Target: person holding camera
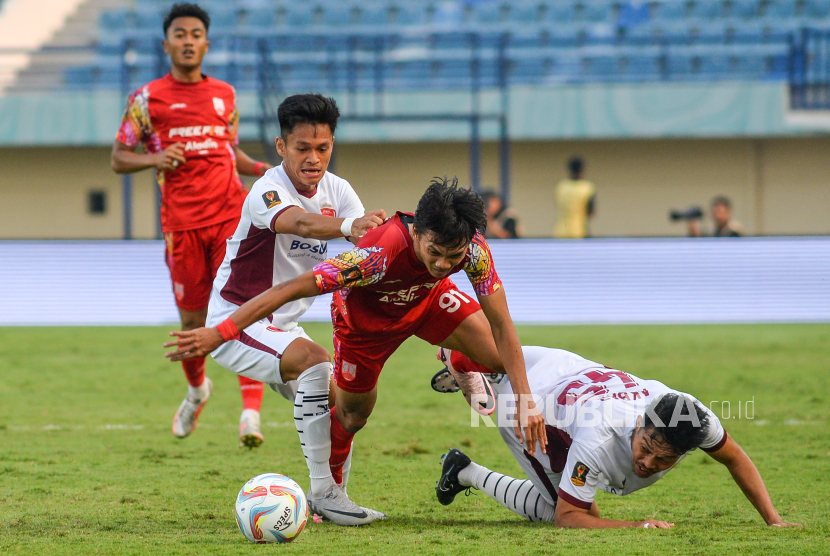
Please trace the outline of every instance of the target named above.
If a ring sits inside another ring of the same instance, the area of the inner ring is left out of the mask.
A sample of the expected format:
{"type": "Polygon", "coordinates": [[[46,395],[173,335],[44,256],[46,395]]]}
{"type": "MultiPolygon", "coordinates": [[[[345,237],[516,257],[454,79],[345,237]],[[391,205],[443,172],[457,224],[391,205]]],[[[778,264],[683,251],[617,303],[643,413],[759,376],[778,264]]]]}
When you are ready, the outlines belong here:
{"type": "MultiPolygon", "coordinates": [[[[712,201],[710,207],[710,213],[715,227],[710,237],[740,237],[744,234],[741,224],[732,219],[731,210],[731,202],[726,196],[717,196],[712,201]]],[[[703,217],[703,211],[698,207],[694,207],[686,211],[672,211],[671,216],[672,221],[683,220],[687,221],[689,237],[700,237],[704,235],[701,230],[700,221],[703,217]]]]}

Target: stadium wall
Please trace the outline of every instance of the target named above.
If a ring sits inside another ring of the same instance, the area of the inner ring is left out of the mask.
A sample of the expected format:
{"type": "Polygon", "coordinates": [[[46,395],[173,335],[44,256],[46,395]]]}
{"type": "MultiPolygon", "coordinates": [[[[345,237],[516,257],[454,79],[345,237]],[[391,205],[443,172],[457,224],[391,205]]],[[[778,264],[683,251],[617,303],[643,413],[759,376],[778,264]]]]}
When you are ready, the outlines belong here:
{"type": "MultiPolygon", "coordinates": [[[[586,159],[588,176],[598,187],[598,213],[592,225],[593,236],[683,236],[685,226],[668,222],[668,209],[707,204],[714,195],[725,194],[733,200],[735,216],[750,234],[830,234],[830,137],[804,137],[796,138],[558,140],[554,141],[515,141],[511,147],[512,204],[521,215],[529,236],[542,237],[549,235],[553,224],[553,186],[565,173],[565,161],[576,153],[586,159]]],[[[0,150],[0,238],[121,238],[123,228],[120,178],[109,169],[110,147],[5,147],[0,150]],[[106,191],[107,209],[104,215],[90,215],[86,208],[90,190],[106,191]]],[[[463,184],[469,180],[468,145],[462,142],[427,142],[419,143],[345,143],[337,145],[336,172],[354,184],[368,209],[412,210],[431,177],[440,174],[458,175],[463,184]]],[[[145,171],[133,176],[133,237],[153,238],[156,228],[153,172],[145,171]]],[[[485,142],[482,154],[482,182],[493,186],[498,183],[498,156],[496,143],[485,142]]],[[[243,148],[254,156],[263,157],[259,143],[243,143],[243,148]]]]}

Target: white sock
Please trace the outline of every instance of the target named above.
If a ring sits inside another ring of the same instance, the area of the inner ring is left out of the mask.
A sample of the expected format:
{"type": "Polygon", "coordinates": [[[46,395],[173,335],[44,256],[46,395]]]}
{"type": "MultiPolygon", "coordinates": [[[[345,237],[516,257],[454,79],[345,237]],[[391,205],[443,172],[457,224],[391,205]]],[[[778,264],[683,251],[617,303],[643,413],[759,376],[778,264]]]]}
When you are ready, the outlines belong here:
{"type": "Polygon", "coordinates": [[[332,368],[331,363],[321,363],[305,370],[297,379],[298,389],[294,404],[294,420],[310,475],[311,483],[309,494],[312,498],[321,497],[329,487],[335,484],[329,466],[329,460],[331,452],[330,415],[328,404],[329,384],[332,368]]]}
{"type": "Polygon", "coordinates": [[[471,486],[483,492],[508,509],[532,521],[553,521],[555,511],[555,507],[547,502],[530,480],[520,480],[492,471],[475,463],[471,464],[460,471],[458,475],[460,483],[464,486],[471,486]]]}
{"type": "Polygon", "coordinates": [[[206,376],[201,385],[197,387],[194,387],[188,384],[188,397],[198,400],[203,400],[210,395],[210,391],[208,386],[208,382],[206,376]]]}
{"type": "Polygon", "coordinates": [[[350,448],[350,451],[344,464],[342,470],[342,481],[340,486],[345,494],[346,490],[350,472],[352,457],[353,450],[354,446],[354,439],[350,448]]]}
{"type": "Polygon", "coordinates": [[[244,409],[241,415],[240,419],[240,423],[248,419],[253,418],[258,420],[260,416],[259,411],[252,409],[244,409]]]}

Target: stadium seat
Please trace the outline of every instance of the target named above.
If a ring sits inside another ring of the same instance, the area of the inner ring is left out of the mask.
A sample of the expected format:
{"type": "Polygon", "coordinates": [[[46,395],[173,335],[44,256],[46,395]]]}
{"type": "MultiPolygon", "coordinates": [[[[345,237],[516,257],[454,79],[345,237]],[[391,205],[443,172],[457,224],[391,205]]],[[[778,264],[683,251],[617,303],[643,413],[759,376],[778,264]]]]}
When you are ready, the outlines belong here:
{"type": "Polygon", "coordinates": [[[826,0],[808,0],[806,12],[810,17],[821,18],[830,17],[830,3],[826,0]]]}
{"type": "Polygon", "coordinates": [[[464,19],[464,12],[461,3],[449,1],[439,1],[427,7],[428,18],[428,23],[433,26],[444,27],[449,27],[458,25],[462,23],[464,19]]]}
{"type": "Polygon", "coordinates": [[[659,80],[661,76],[661,66],[660,57],[655,55],[634,55],[630,56],[621,57],[619,63],[621,75],[625,80],[634,81],[652,81],[659,80]]]}
{"type": "Polygon", "coordinates": [[[485,0],[472,5],[472,21],[478,24],[490,25],[499,23],[506,20],[510,9],[510,5],[497,0],[485,0]]]}
{"type": "Polygon", "coordinates": [[[307,3],[302,3],[298,4],[290,4],[286,6],[285,17],[282,24],[290,29],[306,28],[311,27],[314,22],[315,12],[318,7],[307,3]]]}
{"type": "Polygon", "coordinates": [[[134,27],[134,16],[128,9],[115,9],[113,10],[109,10],[102,13],[99,20],[99,26],[102,30],[111,31],[119,31],[134,27]]]}
{"type": "Polygon", "coordinates": [[[760,0],[733,0],[726,4],[729,8],[729,16],[736,18],[745,19],[757,18],[760,14],[760,0]]]}
{"type": "Polygon", "coordinates": [[[723,2],[720,0],[696,0],[692,3],[691,16],[694,17],[704,19],[715,19],[723,16],[723,2]]]}
{"type": "MultiPolygon", "coordinates": [[[[795,0],[772,0],[764,4],[763,16],[767,18],[778,19],[787,19],[795,17],[796,15],[797,4],[795,0]]],[[[830,2],[825,2],[825,4],[830,4],[830,2]]]]}
{"type": "Polygon", "coordinates": [[[610,23],[613,11],[613,3],[606,0],[593,0],[584,4],[580,14],[583,21],[595,23],[610,23]]]}
{"type": "Polygon", "coordinates": [[[655,18],[661,20],[667,20],[672,21],[685,19],[690,11],[690,3],[686,0],[663,0],[663,1],[655,3],[655,18]]]}
{"type": "Polygon", "coordinates": [[[426,24],[426,10],[424,5],[419,2],[409,2],[405,0],[401,0],[398,2],[390,5],[390,17],[391,23],[401,26],[420,26],[426,24]]]}
{"type": "Polygon", "coordinates": [[[618,10],[617,25],[622,28],[627,28],[641,25],[651,20],[651,5],[647,2],[636,0],[630,0],[620,4],[618,10]]]}
{"type": "Polygon", "coordinates": [[[386,3],[374,3],[364,2],[359,4],[359,14],[358,19],[360,25],[375,27],[382,27],[390,24],[389,7],[386,3]]]}
{"type": "Polygon", "coordinates": [[[573,21],[575,16],[574,3],[567,1],[558,1],[553,0],[543,3],[543,13],[542,17],[544,22],[552,22],[556,23],[569,22],[573,21]]]}
{"type": "Polygon", "coordinates": [[[272,6],[270,7],[262,7],[246,9],[239,12],[239,21],[240,31],[244,29],[271,29],[276,26],[277,18],[277,10],[272,6]]]}
{"type": "Polygon", "coordinates": [[[537,0],[526,0],[512,3],[509,15],[512,22],[523,24],[532,24],[540,21],[544,10],[543,5],[537,0]]]}
{"type": "Polygon", "coordinates": [[[356,24],[358,19],[358,14],[357,7],[345,2],[337,1],[339,2],[330,2],[326,3],[323,9],[322,20],[323,25],[334,28],[350,26],[356,24]]]}

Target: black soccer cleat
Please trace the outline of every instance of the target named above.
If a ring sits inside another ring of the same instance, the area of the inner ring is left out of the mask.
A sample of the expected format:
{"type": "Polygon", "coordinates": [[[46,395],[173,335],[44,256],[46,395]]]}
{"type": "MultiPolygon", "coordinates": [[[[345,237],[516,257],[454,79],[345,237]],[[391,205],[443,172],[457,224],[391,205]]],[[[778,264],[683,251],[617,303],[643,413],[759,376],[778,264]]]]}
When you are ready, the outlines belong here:
{"type": "Polygon", "coordinates": [[[440,393],[454,393],[459,391],[460,387],[446,366],[439,371],[432,377],[431,384],[432,389],[440,393]]]}
{"type": "Polygon", "coordinates": [[[465,491],[469,491],[470,487],[466,487],[461,485],[457,474],[471,463],[471,459],[458,449],[452,449],[442,457],[442,474],[435,489],[438,500],[442,505],[448,505],[452,503],[456,495],[465,491]]]}

